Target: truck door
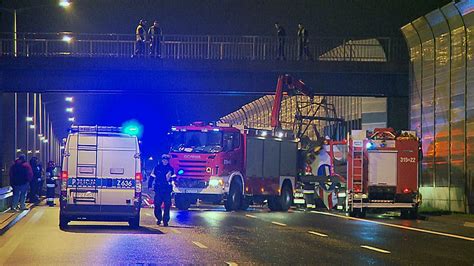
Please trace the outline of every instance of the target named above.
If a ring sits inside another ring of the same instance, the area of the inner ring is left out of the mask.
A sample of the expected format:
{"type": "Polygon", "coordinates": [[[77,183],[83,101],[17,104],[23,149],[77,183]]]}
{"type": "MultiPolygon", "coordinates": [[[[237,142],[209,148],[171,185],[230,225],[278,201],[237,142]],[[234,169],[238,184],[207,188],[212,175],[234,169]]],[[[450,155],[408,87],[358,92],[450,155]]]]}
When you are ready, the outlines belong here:
{"type": "Polygon", "coordinates": [[[136,147],[136,139],[132,138],[117,136],[104,136],[99,139],[99,160],[100,169],[98,179],[99,184],[100,182],[100,193],[101,203],[103,210],[106,206],[119,205],[126,205],[133,206],[133,201],[135,190],[135,174],[137,162],[136,155],[137,151],[136,147]]]}
{"type": "Polygon", "coordinates": [[[243,157],[241,141],[241,136],[239,132],[226,132],[223,136],[223,149],[226,153],[224,160],[224,175],[230,174],[233,171],[242,170],[242,163],[243,157]]]}
{"type": "Polygon", "coordinates": [[[380,150],[368,151],[368,182],[369,186],[397,186],[397,151],[380,150]]]}
{"type": "Polygon", "coordinates": [[[87,205],[96,205],[100,204],[100,197],[98,191],[96,175],[97,175],[97,136],[94,134],[90,134],[78,132],[75,136],[69,138],[70,156],[68,160],[68,168],[69,174],[68,183],[69,197],[68,204],[87,205]]]}

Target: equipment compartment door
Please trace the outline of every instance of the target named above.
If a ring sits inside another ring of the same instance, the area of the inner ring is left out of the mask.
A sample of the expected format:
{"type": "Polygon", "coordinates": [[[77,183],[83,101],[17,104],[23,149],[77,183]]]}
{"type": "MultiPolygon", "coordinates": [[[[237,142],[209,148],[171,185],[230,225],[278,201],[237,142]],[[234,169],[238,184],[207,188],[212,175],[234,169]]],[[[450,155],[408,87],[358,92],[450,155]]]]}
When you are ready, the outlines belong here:
{"type": "Polygon", "coordinates": [[[398,163],[397,158],[397,151],[368,151],[368,182],[369,186],[397,186],[397,167],[398,163]]]}

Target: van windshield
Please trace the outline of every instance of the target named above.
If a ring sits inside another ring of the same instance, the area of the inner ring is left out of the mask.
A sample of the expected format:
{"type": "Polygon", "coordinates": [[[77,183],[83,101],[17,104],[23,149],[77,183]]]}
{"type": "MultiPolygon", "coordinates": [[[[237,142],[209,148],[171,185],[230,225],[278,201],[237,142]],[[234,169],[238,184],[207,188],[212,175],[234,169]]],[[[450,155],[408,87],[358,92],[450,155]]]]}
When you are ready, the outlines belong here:
{"type": "Polygon", "coordinates": [[[222,151],[222,133],[213,131],[206,132],[198,131],[187,131],[185,132],[174,132],[173,137],[171,149],[172,152],[180,152],[209,153],[213,153],[222,151]]]}

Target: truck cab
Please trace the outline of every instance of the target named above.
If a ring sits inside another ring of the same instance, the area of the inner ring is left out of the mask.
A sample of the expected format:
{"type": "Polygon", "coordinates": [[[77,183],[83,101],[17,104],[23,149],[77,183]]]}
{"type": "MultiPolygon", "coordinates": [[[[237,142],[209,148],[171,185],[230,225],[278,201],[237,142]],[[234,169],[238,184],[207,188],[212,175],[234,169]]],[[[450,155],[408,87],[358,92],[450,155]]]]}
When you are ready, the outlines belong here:
{"type": "Polygon", "coordinates": [[[229,188],[230,182],[233,176],[238,175],[242,176],[243,160],[243,138],[240,130],[234,127],[207,125],[198,121],[188,126],[180,126],[172,128],[172,142],[170,150],[171,159],[170,163],[175,171],[177,177],[174,183],[175,203],[177,208],[184,210],[199,199],[208,202],[219,204],[224,200],[224,196],[229,192],[229,188]]]}

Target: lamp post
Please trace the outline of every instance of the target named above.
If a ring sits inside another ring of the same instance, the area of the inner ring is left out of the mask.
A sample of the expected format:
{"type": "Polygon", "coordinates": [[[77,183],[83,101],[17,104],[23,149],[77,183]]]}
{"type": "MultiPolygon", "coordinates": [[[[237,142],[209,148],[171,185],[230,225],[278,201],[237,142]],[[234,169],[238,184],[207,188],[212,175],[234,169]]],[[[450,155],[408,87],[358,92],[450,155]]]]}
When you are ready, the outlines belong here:
{"type": "MultiPolygon", "coordinates": [[[[10,13],[13,17],[13,47],[14,57],[18,57],[18,51],[17,24],[17,13],[19,13],[30,10],[39,8],[50,7],[50,5],[40,5],[36,6],[19,8],[8,8],[0,7],[0,10],[3,11],[10,13]]],[[[60,0],[58,4],[59,4],[59,6],[63,8],[67,8],[71,6],[71,2],[68,0],[60,0]]]]}

